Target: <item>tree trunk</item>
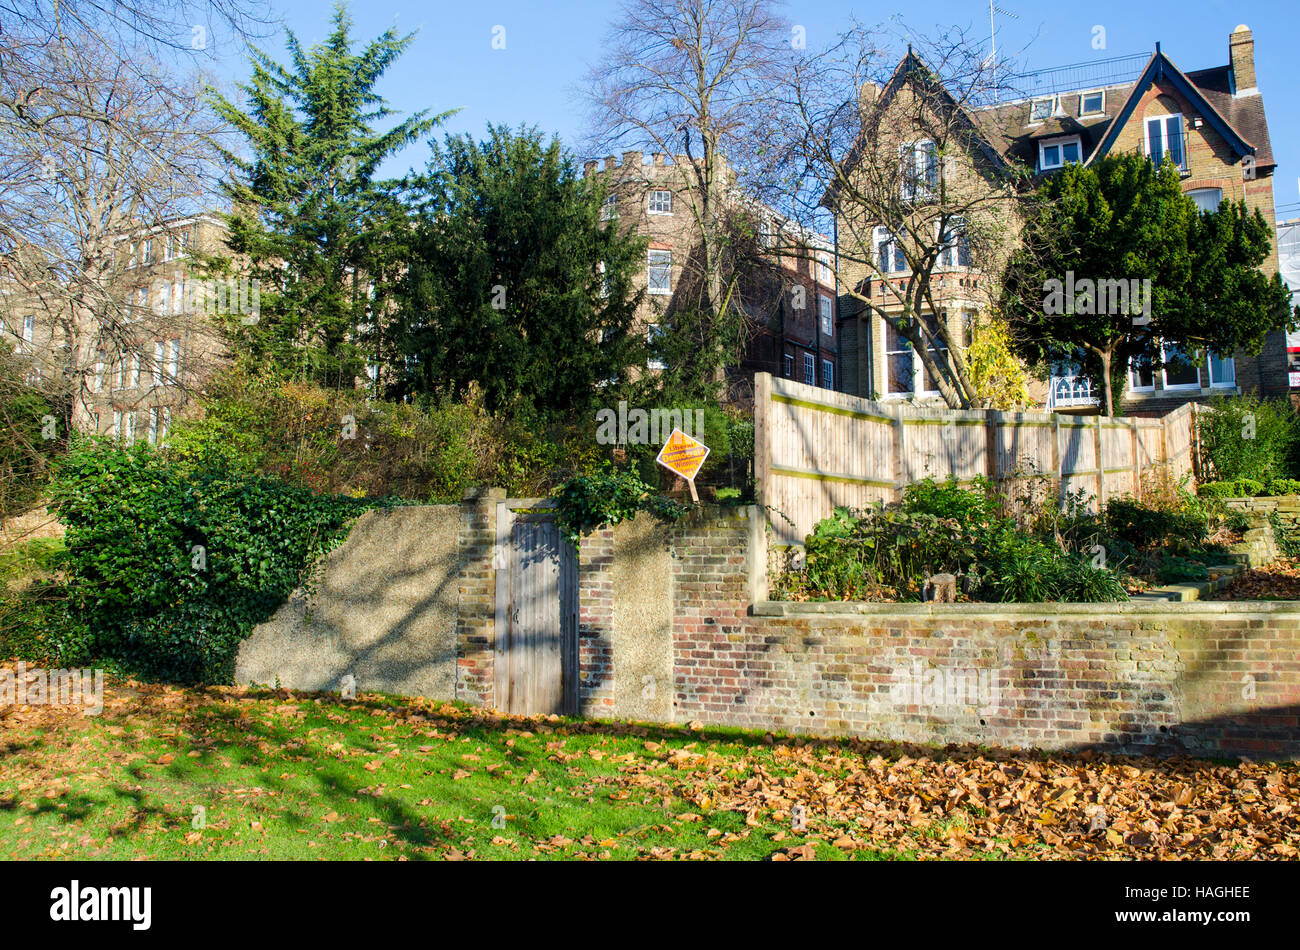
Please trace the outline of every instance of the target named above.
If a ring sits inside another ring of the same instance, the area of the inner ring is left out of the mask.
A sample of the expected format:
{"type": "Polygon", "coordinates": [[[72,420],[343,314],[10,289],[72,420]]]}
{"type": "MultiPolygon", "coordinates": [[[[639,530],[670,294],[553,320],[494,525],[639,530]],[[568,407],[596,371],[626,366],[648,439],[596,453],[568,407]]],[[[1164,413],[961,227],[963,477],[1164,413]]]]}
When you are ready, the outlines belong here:
{"type": "Polygon", "coordinates": [[[1102,370],[1104,390],[1106,415],[1113,418],[1113,391],[1111,371],[1114,350],[1113,346],[1101,352],[1102,370]]]}

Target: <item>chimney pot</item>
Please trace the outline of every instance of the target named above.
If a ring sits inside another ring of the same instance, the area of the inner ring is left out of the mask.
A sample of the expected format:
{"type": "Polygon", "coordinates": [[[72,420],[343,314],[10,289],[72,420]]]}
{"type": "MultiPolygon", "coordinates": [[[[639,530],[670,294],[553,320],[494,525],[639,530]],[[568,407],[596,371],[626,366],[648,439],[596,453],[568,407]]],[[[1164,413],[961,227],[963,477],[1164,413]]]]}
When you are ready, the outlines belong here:
{"type": "Polygon", "coordinates": [[[614,170],[617,166],[616,156],[610,155],[604,158],[604,167],[606,171],[614,170]]]}

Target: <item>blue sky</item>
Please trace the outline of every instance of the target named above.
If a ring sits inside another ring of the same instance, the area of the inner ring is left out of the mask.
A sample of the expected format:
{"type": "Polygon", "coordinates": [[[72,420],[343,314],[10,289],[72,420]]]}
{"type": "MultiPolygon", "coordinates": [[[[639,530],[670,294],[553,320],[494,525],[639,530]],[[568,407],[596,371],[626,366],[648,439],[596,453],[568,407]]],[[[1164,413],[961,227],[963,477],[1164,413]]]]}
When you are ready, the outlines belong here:
{"type": "MultiPolygon", "coordinates": [[[[464,0],[460,2],[404,0],[353,0],[350,6],[358,38],[370,39],[395,23],[402,31],[419,30],[411,47],[384,78],[379,90],[398,111],[462,109],[445,127],[447,131],[481,134],[488,122],[535,125],[576,148],[583,134],[585,111],[577,91],[588,67],[600,59],[602,42],[618,10],[617,0],[464,0]],[[492,49],[493,27],[505,26],[505,50],[492,49]]],[[[1264,96],[1278,169],[1274,183],[1280,218],[1300,214],[1300,62],[1294,39],[1300,18],[1296,0],[1258,0],[1250,4],[1220,0],[1184,0],[1175,4],[1111,0],[1076,3],[997,0],[998,7],[1018,17],[998,16],[998,47],[1005,52],[1024,50],[1024,69],[1040,69],[1151,51],[1157,41],[1178,66],[1188,71],[1227,63],[1229,32],[1244,20],[1254,33],[1258,83],[1264,96]],[[1093,49],[1094,26],[1105,27],[1106,50],[1093,49]]],[[[967,24],[987,41],[989,21],[987,0],[932,0],[922,5],[889,0],[872,3],[843,0],[795,0],[786,4],[786,17],[806,28],[809,48],[815,48],[849,26],[854,17],[871,25],[901,14],[909,27],[926,34],[940,25],[967,24]]],[[[276,12],[306,45],[325,36],[333,3],[324,0],[270,0],[276,12]]],[[[217,74],[230,81],[244,78],[248,72],[238,49],[214,36],[217,74]]],[[[426,148],[422,145],[410,149],[384,170],[394,174],[425,163],[426,148]]],[[[283,49],[280,33],[262,40],[261,47],[277,53],[283,49]]]]}

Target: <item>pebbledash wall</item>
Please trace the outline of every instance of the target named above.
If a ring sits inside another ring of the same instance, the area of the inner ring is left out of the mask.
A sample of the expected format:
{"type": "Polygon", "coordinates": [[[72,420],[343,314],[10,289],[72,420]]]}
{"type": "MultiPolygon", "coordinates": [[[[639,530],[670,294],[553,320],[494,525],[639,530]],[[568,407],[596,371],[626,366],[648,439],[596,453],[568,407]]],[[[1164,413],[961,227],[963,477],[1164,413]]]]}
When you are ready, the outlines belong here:
{"type": "MultiPolygon", "coordinates": [[[[669,527],[645,517],[584,537],[579,556],[580,704],[584,716],[742,726],[780,731],[936,743],[967,743],[1052,749],[1106,747],[1131,751],[1300,759],[1300,602],[1129,603],[1114,605],[967,605],[779,603],[766,601],[767,531],[760,509],[705,507],[669,527]]],[[[493,666],[494,514],[500,492],[484,492],[433,517],[420,509],[367,515],[325,566],[313,611],[288,605],[244,645],[237,678],[319,690],[338,688],[330,678],[351,671],[360,690],[410,692],[491,706],[493,666]],[[381,577],[398,577],[403,607],[385,612],[381,577]],[[437,593],[454,560],[457,593],[454,612],[437,593]],[[401,533],[437,521],[443,533],[416,540],[401,533]],[[425,582],[434,585],[424,601],[414,591],[425,582]],[[363,663],[347,663],[348,650],[357,650],[363,663]],[[318,649],[331,658],[329,664],[312,660],[318,649]],[[362,597],[351,587],[361,576],[362,597]]]]}

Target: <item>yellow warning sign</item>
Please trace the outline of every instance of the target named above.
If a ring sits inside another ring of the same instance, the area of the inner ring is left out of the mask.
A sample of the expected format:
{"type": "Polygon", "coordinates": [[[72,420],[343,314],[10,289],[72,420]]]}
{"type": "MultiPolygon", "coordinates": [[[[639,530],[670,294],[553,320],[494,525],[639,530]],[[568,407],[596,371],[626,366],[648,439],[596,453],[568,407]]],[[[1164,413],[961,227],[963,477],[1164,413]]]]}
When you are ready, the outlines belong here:
{"type": "Polygon", "coordinates": [[[655,461],[692,483],[710,452],[709,447],[678,429],[674,429],[655,461]]]}

